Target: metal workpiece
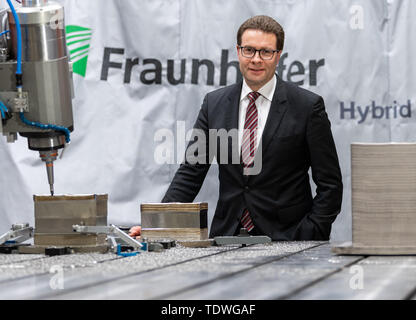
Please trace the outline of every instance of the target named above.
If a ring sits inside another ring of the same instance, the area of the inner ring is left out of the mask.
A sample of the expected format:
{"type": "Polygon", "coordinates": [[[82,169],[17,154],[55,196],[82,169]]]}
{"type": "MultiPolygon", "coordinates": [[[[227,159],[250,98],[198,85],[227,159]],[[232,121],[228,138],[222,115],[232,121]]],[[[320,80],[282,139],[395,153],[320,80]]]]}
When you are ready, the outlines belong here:
{"type": "Polygon", "coordinates": [[[141,212],[141,221],[143,228],[149,228],[153,227],[162,228],[207,228],[207,212],[203,212],[199,213],[191,212],[170,211],[168,212],[141,212]]]}
{"type": "Polygon", "coordinates": [[[192,228],[203,229],[208,227],[208,203],[153,203],[155,204],[147,203],[141,205],[141,219],[142,229],[151,228],[192,228]]]}
{"type": "Polygon", "coordinates": [[[103,226],[107,226],[107,209],[108,195],[73,195],[64,196],[58,195],[53,197],[49,196],[34,195],[35,219],[36,233],[47,234],[63,234],[74,235],[73,230],[73,225],[103,226]]]}
{"type": "Polygon", "coordinates": [[[208,207],[208,203],[145,203],[140,205],[141,217],[141,235],[149,239],[169,238],[180,241],[197,240],[204,240],[208,238],[208,220],[207,216],[208,207]]]}
{"type": "Polygon", "coordinates": [[[107,209],[108,195],[81,195],[63,196],[59,195],[51,196],[42,196],[34,195],[35,219],[35,225],[34,246],[30,248],[24,248],[24,253],[43,253],[45,248],[49,246],[67,246],[72,248],[76,252],[104,252],[108,250],[108,246],[105,235],[95,234],[78,234],[73,232],[73,225],[103,226],[107,226],[107,209]]]}

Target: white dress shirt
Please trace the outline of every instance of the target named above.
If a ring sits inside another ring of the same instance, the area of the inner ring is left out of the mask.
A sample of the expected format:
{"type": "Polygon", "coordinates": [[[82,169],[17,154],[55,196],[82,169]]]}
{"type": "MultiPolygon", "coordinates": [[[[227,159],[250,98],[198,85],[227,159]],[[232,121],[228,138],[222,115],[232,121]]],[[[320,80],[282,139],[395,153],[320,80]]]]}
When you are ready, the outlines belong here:
{"type": "MultiPolygon", "coordinates": [[[[256,105],[258,112],[258,127],[256,143],[256,149],[257,149],[264,130],[265,125],[267,120],[270,109],[271,103],[275,92],[277,80],[275,75],[270,81],[257,91],[260,95],[256,101],[256,105]]],[[[249,102],[248,94],[253,91],[247,84],[244,78],[240,99],[239,112],[239,125],[238,129],[239,139],[239,151],[241,155],[241,149],[246,113],[249,102]]]]}

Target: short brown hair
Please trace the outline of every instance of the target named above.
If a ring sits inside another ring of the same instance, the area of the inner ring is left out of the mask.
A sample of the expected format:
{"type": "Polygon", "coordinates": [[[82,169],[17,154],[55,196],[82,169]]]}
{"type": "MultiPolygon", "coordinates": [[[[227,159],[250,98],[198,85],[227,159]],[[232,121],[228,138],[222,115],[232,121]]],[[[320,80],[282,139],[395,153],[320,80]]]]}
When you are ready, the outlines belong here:
{"type": "Polygon", "coordinates": [[[266,33],[271,33],[275,34],[277,39],[277,43],[276,47],[280,52],[284,46],[284,40],[285,36],[284,31],[281,25],[271,17],[263,15],[259,15],[251,18],[244,22],[240,27],[237,34],[237,44],[241,46],[242,36],[245,31],[249,29],[260,30],[266,33]]]}

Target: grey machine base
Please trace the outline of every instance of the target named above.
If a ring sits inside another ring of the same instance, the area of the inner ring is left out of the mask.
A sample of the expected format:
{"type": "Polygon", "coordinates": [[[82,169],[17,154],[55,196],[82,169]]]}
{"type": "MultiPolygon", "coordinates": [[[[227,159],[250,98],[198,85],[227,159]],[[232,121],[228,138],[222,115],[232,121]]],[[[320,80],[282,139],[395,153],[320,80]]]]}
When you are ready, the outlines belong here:
{"type": "Polygon", "coordinates": [[[361,246],[354,244],[353,245],[351,241],[346,243],[340,244],[332,247],[331,251],[336,254],[343,255],[416,255],[416,247],[394,246],[361,246]]]}
{"type": "MultiPolygon", "coordinates": [[[[106,254],[95,253],[54,256],[7,254],[0,254],[0,300],[47,300],[185,300],[272,300],[279,299],[302,300],[377,300],[416,299],[416,283],[410,280],[416,277],[416,256],[342,256],[331,253],[331,245],[326,242],[274,242],[266,245],[250,245],[243,247],[239,245],[213,246],[206,248],[186,248],[179,245],[173,248],[159,252],[144,252],[135,256],[122,257],[110,252],[106,254]]],[[[161,310],[160,305],[150,304],[143,304],[152,312],[160,314],[161,310]]],[[[257,318],[257,307],[252,317],[257,318]]],[[[205,310],[201,309],[202,318],[205,310]]]]}

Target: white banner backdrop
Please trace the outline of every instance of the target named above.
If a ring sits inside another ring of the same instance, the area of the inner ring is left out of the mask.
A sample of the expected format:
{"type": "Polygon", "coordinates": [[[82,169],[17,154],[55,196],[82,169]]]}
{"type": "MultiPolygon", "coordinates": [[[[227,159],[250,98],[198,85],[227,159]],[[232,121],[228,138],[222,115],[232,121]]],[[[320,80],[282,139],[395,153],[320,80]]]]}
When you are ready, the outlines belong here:
{"type": "MultiPolygon", "coordinates": [[[[109,195],[109,223],[131,226],[140,222],[140,202],[160,202],[183,156],[185,133],[191,130],[205,94],[222,86],[236,82],[239,77],[235,45],[238,27],[250,16],[261,14],[270,15],[282,24],[286,33],[285,48],[277,72],[284,80],[291,81],[324,97],[338,152],[343,175],[344,193],[342,211],[333,225],[331,241],[351,240],[350,142],[414,142],[416,83],[415,39],[416,35],[416,2],[411,0],[296,0],[104,0],[62,0],[65,10],[68,41],[77,72],[74,76],[75,97],[73,104],[75,130],[63,158],[55,163],[55,189],[57,194],[81,194],[104,193],[109,195]],[[169,153],[159,153],[168,140],[157,141],[158,136],[172,132],[173,145],[169,153]],[[166,156],[170,164],[157,163],[161,156],[166,156]]],[[[7,144],[3,137],[0,141],[0,233],[7,231],[13,223],[22,222],[34,223],[33,194],[48,194],[48,187],[45,168],[37,153],[28,150],[26,139],[21,138],[14,144],[7,144]]],[[[217,167],[213,165],[196,200],[209,202],[209,223],[214,212],[218,194],[217,167]]]]}

